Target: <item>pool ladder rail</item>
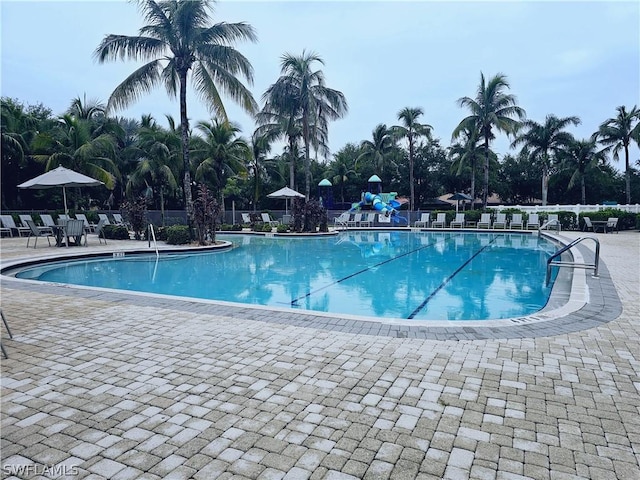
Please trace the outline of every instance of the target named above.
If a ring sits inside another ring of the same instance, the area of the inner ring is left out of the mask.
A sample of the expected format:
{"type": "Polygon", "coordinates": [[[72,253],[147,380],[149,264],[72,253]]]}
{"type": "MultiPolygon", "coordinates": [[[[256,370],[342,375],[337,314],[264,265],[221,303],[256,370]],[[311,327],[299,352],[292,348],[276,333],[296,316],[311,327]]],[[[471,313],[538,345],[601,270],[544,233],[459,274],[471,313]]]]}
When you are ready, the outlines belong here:
{"type": "Polygon", "coordinates": [[[159,253],[154,229],[153,224],[150,223],[148,227],[148,236],[147,234],[149,244],[148,244],[150,249],[151,247],[151,239],[153,239],[155,250],[156,255],[157,259],[159,257],[159,253]]]}
{"type": "Polygon", "coordinates": [[[599,253],[600,249],[600,244],[598,239],[593,237],[579,237],[556,252],[547,260],[546,277],[545,285],[548,286],[550,281],[552,267],[565,267],[590,269],[594,270],[593,277],[598,278],[599,253]],[[584,240],[593,240],[595,243],[595,250],[594,263],[581,263],[571,262],[555,261],[553,260],[559,256],[584,240]]]}

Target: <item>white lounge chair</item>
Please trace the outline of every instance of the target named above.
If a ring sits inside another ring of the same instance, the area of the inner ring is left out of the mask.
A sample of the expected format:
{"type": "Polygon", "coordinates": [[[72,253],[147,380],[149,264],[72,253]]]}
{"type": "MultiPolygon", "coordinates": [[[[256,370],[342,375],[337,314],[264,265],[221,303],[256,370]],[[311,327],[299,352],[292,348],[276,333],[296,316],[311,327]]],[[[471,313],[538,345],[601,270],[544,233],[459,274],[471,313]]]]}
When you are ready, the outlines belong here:
{"type": "Polygon", "coordinates": [[[527,225],[527,229],[537,229],[540,227],[539,220],[539,215],[536,213],[532,213],[528,215],[527,225]]]}
{"type": "Polygon", "coordinates": [[[591,221],[590,217],[585,216],[584,218],[583,216],[584,224],[582,231],[586,231],[590,230],[593,232],[595,232],[594,227],[591,221]]]}
{"type": "Polygon", "coordinates": [[[96,226],[94,230],[94,232],[97,236],[99,240],[99,244],[102,244],[102,240],[104,239],[105,246],[107,244],[106,237],[104,231],[104,227],[106,226],[105,221],[105,220],[101,218],[96,226]]]}
{"type": "Polygon", "coordinates": [[[446,224],[446,213],[438,213],[436,217],[436,220],[433,221],[431,225],[434,228],[444,228],[446,224]]]}
{"type": "Polygon", "coordinates": [[[510,222],[509,223],[509,228],[512,229],[517,228],[522,230],[524,225],[523,222],[521,213],[514,213],[510,222]]]}
{"type": "Polygon", "coordinates": [[[414,223],[414,227],[420,227],[427,228],[429,227],[430,219],[430,213],[426,212],[428,213],[421,213],[420,220],[415,221],[414,223]]]}
{"type": "Polygon", "coordinates": [[[616,233],[620,233],[617,226],[618,222],[618,218],[616,217],[609,217],[607,221],[606,229],[609,231],[615,231],[616,233]]]}
{"type": "Polygon", "coordinates": [[[104,225],[111,225],[111,223],[107,215],[108,214],[98,214],[99,219],[105,220],[104,221],[104,225]]]}
{"type": "Polygon", "coordinates": [[[360,226],[363,227],[372,227],[374,222],[375,222],[375,213],[366,213],[364,217],[360,222],[360,226]]]}
{"type": "Polygon", "coordinates": [[[463,213],[457,213],[455,219],[451,221],[450,226],[450,228],[463,228],[465,223],[465,214],[463,213]]]}
{"type": "Polygon", "coordinates": [[[357,213],[355,214],[354,214],[352,219],[348,220],[347,224],[349,228],[350,227],[359,227],[362,219],[362,215],[361,213],[357,213]]]}
{"type": "Polygon", "coordinates": [[[23,233],[29,236],[30,228],[27,226],[17,226],[12,216],[8,214],[6,215],[0,215],[0,220],[5,229],[10,229],[12,237],[13,229],[17,231],[19,236],[22,236],[23,233]]]}
{"type": "Polygon", "coordinates": [[[498,228],[505,229],[507,223],[506,218],[506,214],[502,213],[497,213],[495,219],[493,223],[493,227],[494,229],[498,228]]]}
{"type": "Polygon", "coordinates": [[[83,221],[85,229],[88,232],[93,232],[95,227],[95,225],[94,224],[90,224],[85,214],[76,214],[76,219],[81,220],[83,221]]]}
{"type": "Polygon", "coordinates": [[[343,212],[338,216],[334,218],[334,227],[336,228],[340,227],[347,228],[348,226],[348,222],[350,218],[351,214],[348,212],[343,212]]]}
{"type": "Polygon", "coordinates": [[[477,228],[479,229],[484,228],[489,229],[491,225],[491,214],[489,213],[482,213],[480,219],[477,224],[477,228]]]}
{"type": "Polygon", "coordinates": [[[273,226],[277,226],[281,223],[277,220],[273,220],[268,213],[264,212],[266,213],[261,213],[261,217],[263,222],[266,224],[268,224],[273,227],[273,226]]]}

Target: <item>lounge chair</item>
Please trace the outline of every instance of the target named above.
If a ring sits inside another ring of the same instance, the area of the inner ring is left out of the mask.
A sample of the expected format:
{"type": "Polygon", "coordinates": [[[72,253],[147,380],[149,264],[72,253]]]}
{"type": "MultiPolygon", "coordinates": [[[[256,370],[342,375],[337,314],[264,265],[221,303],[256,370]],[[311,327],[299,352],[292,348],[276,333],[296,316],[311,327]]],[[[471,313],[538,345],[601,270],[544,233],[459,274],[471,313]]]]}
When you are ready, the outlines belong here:
{"type": "Polygon", "coordinates": [[[365,227],[372,227],[374,222],[375,222],[375,213],[367,213],[360,223],[360,226],[365,227]]]}
{"type": "Polygon", "coordinates": [[[452,220],[450,224],[450,228],[463,228],[465,223],[465,214],[463,213],[457,213],[454,220],[452,220]]]}
{"type": "Polygon", "coordinates": [[[277,226],[281,223],[277,220],[273,220],[270,216],[269,213],[261,213],[261,217],[263,222],[266,224],[268,224],[273,227],[273,226],[277,226]]]}
{"type": "Polygon", "coordinates": [[[49,227],[53,229],[56,225],[51,215],[49,214],[41,214],[40,217],[44,226],[49,227]]]}
{"type": "Polygon", "coordinates": [[[496,229],[497,228],[505,229],[507,224],[506,215],[507,214],[501,213],[497,213],[492,228],[496,229]]]}
{"type": "Polygon", "coordinates": [[[482,213],[481,215],[481,219],[478,221],[477,226],[478,229],[484,228],[489,229],[491,225],[491,214],[489,213],[482,213]]]}
{"type": "MultiPolygon", "coordinates": [[[[46,225],[42,226],[38,226],[30,214],[23,214],[19,215],[20,220],[23,225],[28,225],[26,221],[30,221],[34,223],[40,231],[45,232],[49,232],[52,236],[54,233],[52,226],[46,225]]],[[[30,235],[31,237],[31,232],[30,235]]]]}
{"type": "Polygon", "coordinates": [[[532,213],[528,215],[527,225],[526,229],[537,229],[540,227],[539,220],[539,215],[536,213],[532,213]]]}
{"type": "Polygon", "coordinates": [[[65,221],[69,220],[70,219],[69,215],[63,214],[59,214],[58,217],[58,221],[62,220],[65,221]]]}
{"type": "Polygon", "coordinates": [[[558,233],[561,229],[561,225],[557,214],[549,214],[547,220],[546,224],[547,230],[548,230],[552,228],[558,231],[558,233]]]}
{"type": "Polygon", "coordinates": [[[432,228],[444,228],[446,224],[446,213],[438,213],[436,219],[431,223],[432,228]]]}
{"type": "Polygon", "coordinates": [[[524,226],[521,213],[514,213],[510,222],[509,223],[509,229],[512,229],[517,228],[521,230],[522,230],[524,226]]]}
{"type": "Polygon", "coordinates": [[[17,226],[12,216],[13,215],[0,215],[0,220],[5,229],[10,229],[12,237],[13,229],[17,231],[19,236],[22,236],[23,233],[29,235],[30,229],[28,226],[17,226]]]}
{"type": "Polygon", "coordinates": [[[584,223],[584,227],[583,225],[582,231],[586,231],[590,230],[595,233],[594,226],[591,221],[590,217],[585,217],[587,216],[583,217],[584,223]]]}
{"type": "Polygon", "coordinates": [[[615,231],[616,233],[620,233],[617,226],[618,222],[618,218],[616,217],[609,217],[607,221],[606,229],[610,231],[615,231]]]}
{"type": "Polygon", "coordinates": [[[83,221],[85,229],[88,232],[93,232],[95,228],[95,224],[90,224],[85,214],[76,214],[76,219],[81,220],[83,221]]]}
{"type": "Polygon", "coordinates": [[[342,227],[347,228],[348,226],[348,222],[350,218],[351,214],[348,212],[343,212],[338,216],[334,218],[334,226],[335,228],[342,227]]]}
{"type": "Polygon", "coordinates": [[[107,215],[108,214],[98,214],[99,219],[103,219],[104,221],[104,225],[111,225],[111,223],[107,215]]]}
{"type": "Polygon", "coordinates": [[[252,223],[251,221],[251,217],[249,213],[241,213],[242,220],[242,224],[246,226],[246,225],[250,225],[252,223]]]}
{"type": "Polygon", "coordinates": [[[421,213],[420,220],[418,220],[414,223],[414,227],[420,227],[427,228],[429,227],[430,219],[430,213],[421,213]]]}
{"type": "MultiPolygon", "coordinates": [[[[126,226],[126,222],[124,222],[122,215],[119,213],[113,213],[112,216],[116,225],[126,226]]],[[[78,217],[76,214],[76,218],[78,217]]]]}
{"type": "Polygon", "coordinates": [[[50,227],[43,227],[47,230],[42,230],[41,227],[37,226],[32,219],[25,219],[25,222],[30,230],[29,235],[27,241],[27,247],[28,249],[31,237],[35,237],[34,244],[34,250],[37,246],[37,239],[42,237],[46,237],[49,245],[51,247],[50,238],[57,238],[50,227]]]}
{"type": "Polygon", "coordinates": [[[347,225],[350,227],[359,227],[362,219],[362,215],[361,213],[357,213],[355,214],[354,214],[352,219],[348,220],[347,225]]]}
{"type": "Polygon", "coordinates": [[[94,230],[94,232],[97,236],[99,240],[99,244],[101,244],[103,239],[104,239],[105,246],[107,244],[106,237],[104,232],[104,228],[106,225],[104,219],[100,219],[94,230]]]}

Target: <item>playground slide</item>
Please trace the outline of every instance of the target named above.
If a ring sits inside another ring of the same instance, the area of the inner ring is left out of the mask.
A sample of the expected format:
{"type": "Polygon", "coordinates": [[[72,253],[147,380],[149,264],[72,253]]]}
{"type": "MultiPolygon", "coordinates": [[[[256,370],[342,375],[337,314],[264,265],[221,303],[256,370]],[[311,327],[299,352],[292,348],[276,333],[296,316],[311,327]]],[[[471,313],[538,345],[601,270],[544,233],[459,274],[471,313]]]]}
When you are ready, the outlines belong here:
{"type": "Polygon", "coordinates": [[[387,216],[391,216],[394,222],[398,223],[404,220],[405,221],[404,217],[400,217],[397,210],[401,205],[401,203],[393,199],[386,204],[379,195],[375,195],[370,192],[366,192],[363,196],[363,200],[350,210],[353,210],[361,207],[364,205],[370,205],[375,210],[387,216]]]}

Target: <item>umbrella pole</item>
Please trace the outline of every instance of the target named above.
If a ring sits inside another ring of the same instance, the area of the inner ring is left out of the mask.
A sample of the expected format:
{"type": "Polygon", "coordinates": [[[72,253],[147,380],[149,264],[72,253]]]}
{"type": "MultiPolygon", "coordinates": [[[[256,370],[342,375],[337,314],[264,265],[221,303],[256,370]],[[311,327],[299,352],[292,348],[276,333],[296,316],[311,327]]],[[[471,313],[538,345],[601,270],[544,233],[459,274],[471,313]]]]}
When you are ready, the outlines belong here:
{"type": "Polygon", "coordinates": [[[65,215],[68,215],[67,201],[66,194],[66,188],[67,187],[63,186],[63,195],[64,203],[65,215]]]}

